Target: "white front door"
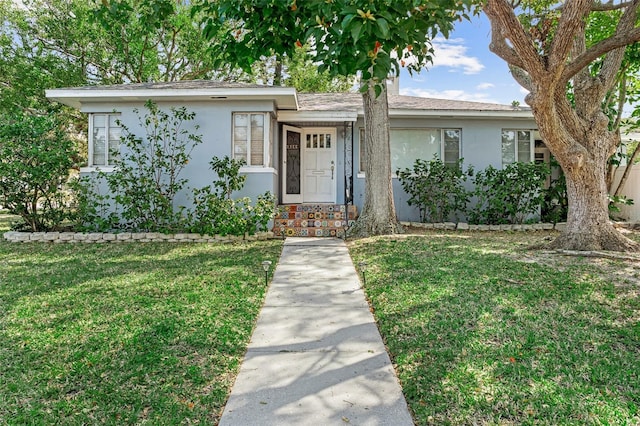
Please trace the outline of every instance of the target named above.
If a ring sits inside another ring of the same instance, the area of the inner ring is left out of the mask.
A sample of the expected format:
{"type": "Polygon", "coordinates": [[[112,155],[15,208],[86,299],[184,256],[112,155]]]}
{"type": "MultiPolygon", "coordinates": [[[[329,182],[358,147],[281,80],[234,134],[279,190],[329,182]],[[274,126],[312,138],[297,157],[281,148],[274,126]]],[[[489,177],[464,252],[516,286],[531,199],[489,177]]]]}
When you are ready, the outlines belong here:
{"type": "Polygon", "coordinates": [[[282,176],[282,202],[286,204],[309,203],[336,203],[337,164],[336,157],[337,150],[336,128],[300,128],[283,125],[283,145],[282,155],[283,161],[282,176]]]}
{"type": "Polygon", "coordinates": [[[314,202],[323,203],[332,203],[336,202],[336,186],[337,178],[336,174],[337,170],[336,157],[336,132],[335,128],[309,128],[304,130],[303,137],[303,202],[310,203],[314,202]]]}

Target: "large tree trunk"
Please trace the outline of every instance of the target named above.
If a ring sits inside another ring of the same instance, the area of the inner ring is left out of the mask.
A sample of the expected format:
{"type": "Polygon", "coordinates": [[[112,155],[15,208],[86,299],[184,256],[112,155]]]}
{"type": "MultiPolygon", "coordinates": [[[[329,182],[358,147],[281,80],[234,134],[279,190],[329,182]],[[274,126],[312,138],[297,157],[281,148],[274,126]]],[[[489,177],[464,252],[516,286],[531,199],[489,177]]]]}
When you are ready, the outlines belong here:
{"type": "Polygon", "coordinates": [[[393,196],[390,151],[388,104],[386,85],[382,85],[382,93],[377,97],[373,83],[369,82],[367,91],[363,93],[364,116],[365,126],[365,158],[366,162],[365,197],[363,209],[356,223],[348,233],[352,236],[363,236],[393,234],[402,232],[402,228],[397,220],[393,196]]]}
{"type": "Polygon", "coordinates": [[[624,236],[613,227],[608,214],[608,201],[604,170],[605,166],[605,161],[589,161],[589,165],[584,165],[578,169],[566,173],[567,190],[569,211],[566,230],[551,244],[552,247],[571,250],[597,250],[634,251],[638,250],[638,245],[624,236]]]}
{"type": "MultiPolygon", "coordinates": [[[[542,137],[564,171],[567,185],[568,206],[567,225],[565,231],[550,245],[555,248],[574,250],[594,250],[637,251],[639,246],[616,230],[609,218],[608,203],[608,191],[606,179],[607,160],[617,145],[616,133],[608,130],[608,119],[598,108],[582,115],[591,118],[587,120],[576,119],[576,115],[569,114],[568,103],[564,98],[555,102],[556,108],[551,107],[549,98],[537,97],[535,91],[528,96],[542,137]]],[[[587,99],[576,98],[576,110],[581,111],[586,109],[587,99]],[[582,101],[586,106],[581,106],[582,101]]]]}

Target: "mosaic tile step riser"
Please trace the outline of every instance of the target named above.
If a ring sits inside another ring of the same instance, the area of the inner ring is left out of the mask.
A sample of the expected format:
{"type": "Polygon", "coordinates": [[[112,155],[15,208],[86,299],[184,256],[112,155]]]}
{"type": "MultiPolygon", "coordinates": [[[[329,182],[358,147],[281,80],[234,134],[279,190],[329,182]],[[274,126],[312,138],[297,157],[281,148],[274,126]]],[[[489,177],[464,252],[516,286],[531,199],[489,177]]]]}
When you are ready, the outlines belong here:
{"type": "Polygon", "coordinates": [[[320,219],[329,220],[336,220],[349,219],[353,220],[357,218],[357,207],[352,205],[347,206],[343,205],[281,205],[276,217],[280,219],[312,219],[316,220],[320,219]]]}
{"type": "MultiPolygon", "coordinates": [[[[318,228],[284,228],[284,236],[295,237],[333,237],[344,238],[344,229],[318,228]]],[[[274,228],[274,235],[281,237],[282,235],[281,229],[274,228]]]]}
{"type": "Polygon", "coordinates": [[[342,228],[348,224],[348,226],[352,226],[355,222],[354,220],[349,220],[348,222],[344,220],[327,220],[285,219],[276,219],[274,224],[274,228],[285,227],[308,228],[319,228],[323,227],[327,228],[342,228]]]}

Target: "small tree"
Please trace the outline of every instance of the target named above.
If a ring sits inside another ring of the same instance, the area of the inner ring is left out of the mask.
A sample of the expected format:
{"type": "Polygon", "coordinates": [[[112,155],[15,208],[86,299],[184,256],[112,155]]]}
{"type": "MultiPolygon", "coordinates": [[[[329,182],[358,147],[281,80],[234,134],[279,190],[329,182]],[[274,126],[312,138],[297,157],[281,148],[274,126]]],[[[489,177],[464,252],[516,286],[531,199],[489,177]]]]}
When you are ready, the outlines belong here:
{"type": "Polygon", "coordinates": [[[462,159],[454,166],[447,165],[436,158],[429,161],[416,159],[412,169],[397,170],[396,173],[400,180],[403,189],[410,197],[407,204],[417,207],[420,213],[420,221],[425,222],[442,222],[448,219],[450,215],[465,208],[468,201],[468,194],[462,185],[473,173],[471,168],[465,173],[462,169],[462,159]]]}
{"type": "MultiPolygon", "coordinates": [[[[177,193],[185,188],[187,180],[179,176],[189,161],[193,148],[202,142],[202,136],[185,129],[184,123],[195,119],[195,114],[184,108],[171,108],[169,112],[159,109],[155,103],[148,101],[145,105],[147,113],[138,119],[145,133],[142,137],[133,133],[125,126],[121,124],[123,135],[121,139],[121,156],[116,158],[114,171],[104,175],[115,201],[121,208],[121,218],[128,227],[141,231],[170,231],[176,228],[182,219],[181,213],[174,204],[177,193]]],[[[195,131],[200,128],[196,124],[195,131]]]]}
{"type": "Polygon", "coordinates": [[[67,200],[64,186],[68,180],[70,169],[74,166],[77,155],[74,145],[54,118],[39,116],[23,115],[0,119],[0,204],[12,213],[20,216],[26,228],[32,231],[49,231],[58,229],[67,217],[67,200]]]}

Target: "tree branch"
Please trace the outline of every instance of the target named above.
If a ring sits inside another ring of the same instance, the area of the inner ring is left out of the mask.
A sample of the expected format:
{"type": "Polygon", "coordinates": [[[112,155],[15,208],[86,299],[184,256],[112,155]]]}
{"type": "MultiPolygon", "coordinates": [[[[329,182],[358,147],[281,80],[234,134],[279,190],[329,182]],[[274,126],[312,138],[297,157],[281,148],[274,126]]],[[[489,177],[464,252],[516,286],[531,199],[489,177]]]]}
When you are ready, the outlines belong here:
{"type": "Polygon", "coordinates": [[[590,10],[591,0],[572,0],[569,7],[564,10],[560,17],[552,43],[549,56],[549,64],[555,64],[560,67],[564,67],[566,63],[566,59],[575,47],[574,40],[579,39],[584,39],[586,20],[590,10]]]}
{"type": "Polygon", "coordinates": [[[629,44],[640,41],[640,28],[634,28],[634,29],[624,34],[617,34],[592,46],[567,65],[562,75],[562,81],[568,82],[571,78],[598,58],[603,55],[615,49],[624,47],[629,44]]]}
{"type": "Polygon", "coordinates": [[[533,80],[537,81],[543,78],[546,70],[535,46],[531,38],[517,18],[515,12],[510,4],[507,0],[487,0],[484,7],[485,12],[491,22],[492,32],[495,36],[497,30],[502,29],[502,33],[499,34],[500,39],[494,47],[493,43],[496,37],[492,36],[492,41],[491,50],[506,61],[520,68],[526,69],[532,76],[533,80]],[[507,46],[506,39],[510,41],[513,47],[505,48],[507,46]],[[502,49],[496,51],[493,49],[502,49]],[[526,61],[527,66],[524,65],[526,61]]]}

